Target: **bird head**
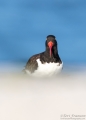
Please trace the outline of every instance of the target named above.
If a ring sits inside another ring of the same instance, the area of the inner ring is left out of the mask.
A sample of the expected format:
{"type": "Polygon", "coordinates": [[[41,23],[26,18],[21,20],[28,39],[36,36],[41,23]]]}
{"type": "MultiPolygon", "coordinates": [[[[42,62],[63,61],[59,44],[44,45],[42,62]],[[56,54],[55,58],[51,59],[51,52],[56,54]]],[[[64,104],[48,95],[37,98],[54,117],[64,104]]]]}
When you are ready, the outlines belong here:
{"type": "Polygon", "coordinates": [[[56,47],[57,49],[57,43],[55,39],[55,36],[53,35],[48,35],[46,41],[46,46],[48,50],[49,48],[49,52],[50,56],[51,57],[54,49],[52,49],[56,47]]]}

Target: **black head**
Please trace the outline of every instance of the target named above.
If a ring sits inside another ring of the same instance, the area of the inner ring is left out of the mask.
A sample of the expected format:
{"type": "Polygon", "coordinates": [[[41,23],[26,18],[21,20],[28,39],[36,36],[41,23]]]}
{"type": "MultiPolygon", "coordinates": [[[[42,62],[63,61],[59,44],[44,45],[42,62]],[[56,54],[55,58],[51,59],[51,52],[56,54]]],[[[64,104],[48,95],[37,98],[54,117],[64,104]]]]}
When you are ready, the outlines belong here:
{"type": "Polygon", "coordinates": [[[49,51],[50,55],[51,58],[52,55],[53,53],[53,56],[57,55],[58,51],[57,50],[57,42],[54,35],[48,35],[45,43],[46,47],[46,51],[49,51]]]}
{"type": "Polygon", "coordinates": [[[51,41],[52,43],[53,41],[53,44],[56,42],[55,37],[54,35],[48,35],[47,37],[47,41],[46,39],[47,43],[51,41]]]}

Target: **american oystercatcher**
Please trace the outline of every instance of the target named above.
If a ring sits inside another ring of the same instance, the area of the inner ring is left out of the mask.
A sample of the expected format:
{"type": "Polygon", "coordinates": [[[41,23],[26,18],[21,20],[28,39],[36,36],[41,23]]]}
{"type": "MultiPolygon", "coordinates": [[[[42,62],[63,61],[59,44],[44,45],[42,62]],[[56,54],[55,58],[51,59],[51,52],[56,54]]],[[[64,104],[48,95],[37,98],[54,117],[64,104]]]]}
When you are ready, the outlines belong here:
{"type": "Polygon", "coordinates": [[[63,63],[60,58],[58,52],[57,46],[57,42],[54,35],[48,35],[45,43],[46,48],[44,52],[34,55],[29,59],[26,65],[24,70],[25,72],[26,73],[32,76],[40,76],[38,77],[43,76],[49,76],[56,75],[61,71],[63,67],[63,63]]]}

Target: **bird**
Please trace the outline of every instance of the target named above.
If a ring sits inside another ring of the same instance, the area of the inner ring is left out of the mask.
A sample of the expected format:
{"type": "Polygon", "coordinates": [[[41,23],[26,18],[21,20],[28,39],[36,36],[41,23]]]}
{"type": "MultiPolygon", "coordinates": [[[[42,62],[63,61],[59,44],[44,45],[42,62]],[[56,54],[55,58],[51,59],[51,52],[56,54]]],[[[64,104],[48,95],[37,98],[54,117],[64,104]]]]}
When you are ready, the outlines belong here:
{"type": "Polygon", "coordinates": [[[27,62],[24,70],[26,74],[30,74],[28,75],[38,77],[49,76],[54,76],[61,72],[61,71],[63,68],[63,63],[58,53],[58,46],[56,38],[54,35],[49,35],[46,37],[45,46],[45,51],[41,53],[34,55],[32,57],[31,56],[27,62]]]}

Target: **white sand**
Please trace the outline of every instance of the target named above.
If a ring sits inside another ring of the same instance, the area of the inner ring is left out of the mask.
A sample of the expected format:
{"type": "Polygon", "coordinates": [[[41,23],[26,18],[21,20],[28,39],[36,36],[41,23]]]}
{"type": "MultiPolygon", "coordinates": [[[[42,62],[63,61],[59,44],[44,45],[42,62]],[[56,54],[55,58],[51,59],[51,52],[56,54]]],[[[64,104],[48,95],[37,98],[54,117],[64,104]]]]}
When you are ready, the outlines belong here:
{"type": "Polygon", "coordinates": [[[35,78],[30,78],[27,76],[19,74],[6,73],[0,74],[0,120],[60,120],[62,115],[66,117],[64,117],[64,120],[66,120],[67,117],[67,115],[73,116],[71,115],[86,115],[86,75],[84,70],[83,72],[65,73],[56,78],[39,79],[35,78]]]}

